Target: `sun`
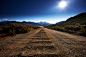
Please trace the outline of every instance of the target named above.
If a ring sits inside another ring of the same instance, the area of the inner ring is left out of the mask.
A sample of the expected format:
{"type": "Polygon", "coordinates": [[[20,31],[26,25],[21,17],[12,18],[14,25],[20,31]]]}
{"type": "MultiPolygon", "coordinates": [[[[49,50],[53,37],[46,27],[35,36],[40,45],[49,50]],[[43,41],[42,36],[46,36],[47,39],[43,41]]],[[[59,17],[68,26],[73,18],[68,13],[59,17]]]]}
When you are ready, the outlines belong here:
{"type": "Polygon", "coordinates": [[[65,1],[61,1],[58,6],[58,7],[63,9],[64,8],[67,6],[67,2],[65,1]]]}

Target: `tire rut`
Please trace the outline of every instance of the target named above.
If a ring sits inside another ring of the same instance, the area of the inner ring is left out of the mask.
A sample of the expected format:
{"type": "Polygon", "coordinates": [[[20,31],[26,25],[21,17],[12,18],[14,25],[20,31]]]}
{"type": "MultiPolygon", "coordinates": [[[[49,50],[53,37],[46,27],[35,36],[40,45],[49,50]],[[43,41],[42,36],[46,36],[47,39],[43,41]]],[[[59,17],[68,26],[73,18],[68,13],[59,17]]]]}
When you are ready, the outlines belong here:
{"type": "Polygon", "coordinates": [[[86,49],[86,45],[85,47],[86,43],[86,38],[82,37],[82,39],[79,37],[74,37],[76,36],[69,37],[69,34],[68,36],[66,35],[62,35],[65,33],[54,31],[55,30],[50,30],[45,28],[41,28],[41,29],[33,31],[29,33],[23,35],[23,34],[19,36],[14,37],[16,38],[11,38],[4,40],[0,42],[0,57],[85,57],[86,49]]]}

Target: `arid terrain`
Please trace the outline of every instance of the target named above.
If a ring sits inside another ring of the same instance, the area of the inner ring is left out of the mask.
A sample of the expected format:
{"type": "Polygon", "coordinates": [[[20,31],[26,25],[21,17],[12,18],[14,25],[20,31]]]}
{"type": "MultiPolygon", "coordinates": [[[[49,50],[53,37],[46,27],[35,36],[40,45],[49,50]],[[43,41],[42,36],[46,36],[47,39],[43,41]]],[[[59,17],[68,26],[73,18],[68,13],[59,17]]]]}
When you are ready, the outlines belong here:
{"type": "Polygon", "coordinates": [[[20,57],[24,56],[29,57],[86,57],[86,37],[75,35],[63,32],[52,30],[45,28],[40,28],[42,29],[35,30],[25,34],[20,34],[13,36],[3,37],[5,38],[0,39],[0,57],[20,57]]]}

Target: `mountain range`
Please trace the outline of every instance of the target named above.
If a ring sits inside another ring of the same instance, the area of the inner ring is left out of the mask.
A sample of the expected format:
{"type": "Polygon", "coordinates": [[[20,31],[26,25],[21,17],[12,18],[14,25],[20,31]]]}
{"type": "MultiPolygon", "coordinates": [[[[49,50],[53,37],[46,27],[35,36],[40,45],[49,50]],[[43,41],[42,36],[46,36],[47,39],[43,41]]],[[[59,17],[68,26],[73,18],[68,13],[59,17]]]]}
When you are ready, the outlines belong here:
{"type": "Polygon", "coordinates": [[[85,13],[81,13],[73,17],[68,18],[66,21],[62,21],[55,24],[51,24],[46,22],[41,22],[43,21],[39,22],[35,23],[37,22],[30,22],[22,21],[24,22],[12,21],[2,21],[0,22],[0,26],[3,25],[3,26],[8,24],[11,23],[19,23],[23,25],[38,26],[50,26],[48,25],[52,26],[56,26],[56,25],[60,26],[71,25],[76,25],[74,24],[78,23],[82,25],[86,25],[86,11],[85,13]]]}
{"type": "Polygon", "coordinates": [[[19,23],[22,25],[26,25],[35,26],[45,26],[52,25],[46,22],[40,22],[36,23],[34,22],[30,22],[22,21],[24,22],[12,21],[1,21],[0,23],[0,27],[1,25],[4,26],[10,23],[16,23],[14,24],[19,23]]]}

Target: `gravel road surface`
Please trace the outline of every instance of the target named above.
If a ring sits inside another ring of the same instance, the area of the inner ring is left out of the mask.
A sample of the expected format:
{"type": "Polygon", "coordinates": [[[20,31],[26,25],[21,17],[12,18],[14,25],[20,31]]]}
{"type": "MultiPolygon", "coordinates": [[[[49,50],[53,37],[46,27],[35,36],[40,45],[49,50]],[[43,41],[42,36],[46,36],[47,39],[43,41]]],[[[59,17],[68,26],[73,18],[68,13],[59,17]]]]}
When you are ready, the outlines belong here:
{"type": "Polygon", "coordinates": [[[2,38],[1,40],[0,38],[0,57],[24,57],[22,56],[31,57],[86,57],[86,37],[84,37],[80,36],[67,33],[53,30],[45,28],[40,28],[42,29],[35,30],[25,34],[19,34],[17,35],[12,37],[12,36],[2,38]]]}

